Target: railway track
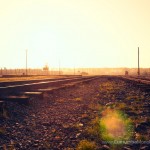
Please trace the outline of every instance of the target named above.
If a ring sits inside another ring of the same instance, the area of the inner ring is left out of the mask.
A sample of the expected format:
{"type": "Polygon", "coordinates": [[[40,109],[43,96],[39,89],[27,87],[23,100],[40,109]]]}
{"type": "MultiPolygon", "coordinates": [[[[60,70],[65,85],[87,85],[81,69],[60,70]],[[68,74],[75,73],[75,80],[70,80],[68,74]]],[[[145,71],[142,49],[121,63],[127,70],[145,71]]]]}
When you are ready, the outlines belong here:
{"type": "Polygon", "coordinates": [[[150,78],[142,77],[133,77],[133,79],[137,79],[138,81],[139,82],[145,84],[150,85],[150,78]]]}
{"type": "Polygon", "coordinates": [[[139,77],[129,76],[130,77],[125,76],[121,76],[121,78],[127,81],[130,81],[134,83],[139,83],[147,85],[150,85],[150,79],[148,78],[143,77],[139,77]]]}
{"type": "Polygon", "coordinates": [[[131,85],[136,87],[140,89],[140,90],[146,92],[149,96],[150,94],[150,79],[148,78],[141,77],[137,77],[131,76],[133,77],[120,76],[122,77],[118,77],[120,78],[127,82],[129,82],[131,85]]]}
{"type": "Polygon", "coordinates": [[[87,82],[91,80],[98,78],[94,76],[89,76],[91,77],[71,77],[67,78],[51,79],[28,81],[20,81],[16,83],[17,82],[1,83],[0,84],[0,100],[3,101],[7,101],[23,103],[25,104],[30,102],[29,101],[30,97],[35,96],[42,96],[44,92],[51,92],[58,89],[70,87],[83,82],[87,82]]]}
{"type": "MultiPolygon", "coordinates": [[[[1,82],[0,85],[0,99],[1,103],[7,101],[23,103],[24,104],[28,104],[29,102],[31,97],[36,96],[43,96],[43,93],[51,93],[56,90],[70,87],[83,82],[87,82],[95,79],[100,77],[96,76],[80,77],[82,76],[78,77],[69,77],[53,79],[46,79],[34,80],[11,82],[1,82]]],[[[136,86],[142,90],[146,91],[146,92],[150,93],[150,79],[139,77],[141,78],[137,77],[115,76],[118,78],[120,78],[127,82],[129,82],[135,86],[136,86]]]]}
{"type": "MultiPolygon", "coordinates": [[[[7,112],[11,115],[10,119],[6,119],[2,122],[4,127],[6,128],[6,132],[3,137],[0,138],[1,145],[6,145],[8,148],[10,144],[16,143],[13,146],[17,149],[33,149],[44,148],[45,140],[49,142],[52,149],[57,147],[57,149],[64,149],[70,145],[75,141],[77,142],[71,147],[75,148],[78,142],[84,138],[82,137],[89,139],[94,137],[94,135],[86,134],[89,123],[93,121],[93,118],[99,116],[100,112],[99,111],[115,104],[115,108],[119,113],[118,109],[126,116],[122,119],[129,118],[134,126],[132,133],[132,140],[136,140],[137,135],[144,135],[144,139],[148,137],[149,129],[149,122],[147,119],[149,116],[149,97],[145,96],[144,92],[139,93],[138,89],[132,87],[132,84],[125,84],[130,80],[122,81],[121,77],[113,76],[101,76],[99,77],[88,77],[80,80],[68,81],[58,86],[51,86],[38,89],[34,91],[50,92],[51,89],[56,90],[53,94],[45,94],[43,102],[39,97],[38,99],[34,98],[30,106],[26,107],[13,103],[6,103],[9,108],[7,112]],[[96,79],[94,78],[99,78],[95,81],[83,86],[77,86],[69,89],[61,90],[56,91],[59,89],[64,88],[92,80],[96,79]],[[82,136],[75,137],[79,132],[82,136]],[[63,144],[59,148],[58,142],[63,144]],[[5,140],[5,134],[8,137],[5,140]],[[78,128],[74,128],[76,124],[78,128]],[[68,143],[65,143],[67,138],[68,143]]],[[[123,149],[141,149],[144,145],[133,145],[128,148],[127,145],[121,145],[123,149]]],[[[95,136],[94,142],[96,141],[102,147],[100,142],[99,141],[99,136],[95,136]]],[[[0,105],[4,105],[0,101],[0,105]]],[[[109,145],[109,149],[111,149],[111,145],[109,145]]]]}

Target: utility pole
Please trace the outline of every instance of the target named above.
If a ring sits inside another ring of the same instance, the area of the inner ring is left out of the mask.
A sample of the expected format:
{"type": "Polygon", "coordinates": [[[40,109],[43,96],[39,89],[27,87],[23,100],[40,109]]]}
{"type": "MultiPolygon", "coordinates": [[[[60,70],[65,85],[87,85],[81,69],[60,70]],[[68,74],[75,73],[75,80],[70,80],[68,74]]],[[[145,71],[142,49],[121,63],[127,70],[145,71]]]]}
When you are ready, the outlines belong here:
{"type": "Polygon", "coordinates": [[[140,76],[140,63],[139,60],[140,62],[139,58],[140,60],[139,55],[139,46],[138,48],[138,76],[140,76]]]}
{"type": "Polygon", "coordinates": [[[75,74],[75,65],[74,67],[74,76],[75,74]]]}
{"type": "Polygon", "coordinates": [[[28,58],[27,54],[28,56],[28,50],[26,48],[26,76],[28,75],[27,68],[27,64],[28,58]]]}
{"type": "Polygon", "coordinates": [[[60,59],[59,61],[59,76],[60,74],[60,59]]]}
{"type": "Polygon", "coordinates": [[[2,71],[2,67],[1,69],[1,77],[3,73],[2,71]]]}

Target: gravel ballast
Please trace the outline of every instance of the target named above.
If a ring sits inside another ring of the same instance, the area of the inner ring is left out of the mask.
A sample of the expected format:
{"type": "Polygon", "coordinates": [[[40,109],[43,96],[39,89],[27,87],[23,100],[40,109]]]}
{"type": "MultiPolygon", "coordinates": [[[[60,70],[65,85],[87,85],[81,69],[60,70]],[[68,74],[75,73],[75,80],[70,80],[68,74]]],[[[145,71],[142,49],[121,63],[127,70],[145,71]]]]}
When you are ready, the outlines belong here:
{"type": "MultiPolygon", "coordinates": [[[[149,95],[145,92],[140,90],[136,87],[120,79],[113,77],[100,77],[100,78],[90,81],[87,83],[81,83],[74,86],[62,89],[57,90],[49,94],[44,92],[43,98],[31,98],[30,101],[31,101],[29,105],[20,105],[16,103],[7,103],[7,111],[4,117],[0,121],[0,149],[8,148],[11,147],[17,150],[67,150],[71,150],[75,149],[80,141],[84,139],[95,141],[97,145],[97,149],[103,149],[107,147],[107,149],[111,149],[111,145],[102,143],[102,138],[94,137],[86,132],[89,125],[92,120],[98,116],[100,119],[101,115],[98,106],[105,107],[109,103],[118,103],[116,104],[124,103],[125,107],[121,110],[125,113],[133,120],[134,130],[133,136],[133,140],[138,140],[137,134],[141,136],[145,141],[149,141],[150,137],[150,121],[149,117],[150,113],[150,107],[149,95]]],[[[122,146],[122,148],[135,149],[149,148],[150,144],[143,144],[142,142],[138,142],[138,144],[126,144],[122,146]]]]}

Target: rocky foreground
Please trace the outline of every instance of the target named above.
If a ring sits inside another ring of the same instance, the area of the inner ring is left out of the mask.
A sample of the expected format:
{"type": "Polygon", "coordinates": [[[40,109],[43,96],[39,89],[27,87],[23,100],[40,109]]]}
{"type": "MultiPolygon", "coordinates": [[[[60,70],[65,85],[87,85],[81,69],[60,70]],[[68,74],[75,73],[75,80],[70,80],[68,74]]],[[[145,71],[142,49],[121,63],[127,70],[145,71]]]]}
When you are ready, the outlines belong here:
{"type": "Polygon", "coordinates": [[[14,149],[19,150],[75,150],[73,149],[82,150],[86,150],[87,146],[91,150],[111,149],[122,150],[120,149],[129,150],[146,150],[150,149],[150,96],[145,92],[140,90],[131,84],[117,78],[111,77],[99,77],[101,78],[85,83],[79,84],[69,88],[57,90],[50,94],[44,93],[43,98],[32,98],[29,106],[16,104],[17,103],[8,103],[7,108],[0,121],[0,150],[14,149]],[[112,109],[122,111],[131,120],[133,128],[131,132],[130,140],[129,144],[123,141],[121,144],[116,143],[112,143],[103,139],[99,123],[102,116],[102,111],[111,105],[112,109]]]}

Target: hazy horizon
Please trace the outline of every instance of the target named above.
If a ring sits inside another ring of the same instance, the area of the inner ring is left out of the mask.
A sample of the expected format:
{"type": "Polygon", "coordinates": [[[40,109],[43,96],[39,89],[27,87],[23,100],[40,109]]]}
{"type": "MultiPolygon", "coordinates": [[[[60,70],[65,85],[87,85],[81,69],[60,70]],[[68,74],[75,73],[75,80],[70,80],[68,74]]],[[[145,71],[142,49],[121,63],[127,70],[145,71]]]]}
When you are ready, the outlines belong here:
{"type": "Polygon", "coordinates": [[[12,0],[14,1],[6,0],[4,1],[0,0],[0,44],[0,68],[24,68],[26,64],[26,49],[28,49],[28,68],[42,68],[46,63],[51,67],[57,68],[60,66],[64,68],[137,68],[137,56],[138,46],[140,49],[140,67],[145,68],[150,68],[150,52],[149,54],[150,46],[149,42],[150,36],[150,22],[149,18],[150,10],[150,0],[70,0],[21,0],[12,0]]]}

